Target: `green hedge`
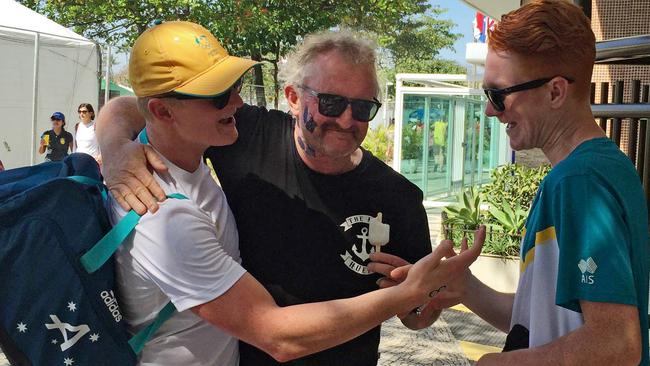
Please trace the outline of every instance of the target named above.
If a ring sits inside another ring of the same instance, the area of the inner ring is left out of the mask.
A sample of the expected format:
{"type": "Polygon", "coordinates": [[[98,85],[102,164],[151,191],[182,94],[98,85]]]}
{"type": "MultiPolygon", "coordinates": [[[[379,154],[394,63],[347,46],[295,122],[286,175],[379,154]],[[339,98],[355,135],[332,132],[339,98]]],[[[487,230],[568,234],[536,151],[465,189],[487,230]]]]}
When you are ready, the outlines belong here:
{"type": "Polygon", "coordinates": [[[467,235],[469,242],[473,241],[474,231],[482,224],[486,225],[487,233],[483,253],[505,256],[519,256],[519,247],[526,218],[537,190],[542,180],[550,170],[550,166],[544,166],[537,168],[529,168],[515,164],[509,164],[497,168],[491,172],[491,182],[478,190],[471,188],[459,194],[455,203],[444,209],[443,216],[444,238],[453,240],[456,246],[460,246],[460,240],[467,235]],[[488,210],[480,209],[483,202],[489,206],[488,210]]]}

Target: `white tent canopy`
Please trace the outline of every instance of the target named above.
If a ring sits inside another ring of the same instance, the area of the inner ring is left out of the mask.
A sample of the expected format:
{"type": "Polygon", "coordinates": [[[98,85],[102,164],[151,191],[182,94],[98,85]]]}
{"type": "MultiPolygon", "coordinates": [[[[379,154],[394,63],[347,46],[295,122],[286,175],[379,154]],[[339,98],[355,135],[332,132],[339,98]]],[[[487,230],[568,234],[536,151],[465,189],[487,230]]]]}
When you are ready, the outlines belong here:
{"type": "Polygon", "coordinates": [[[40,136],[44,131],[51,129],[50,115],[56,111],[64,112],[66,118],[66,129],[73,132],[77,118],[77,106],[81,103],[90,103],[97,108],[99,85],[99,72],[100,54],[96,44],[60,25],[12,0],[0,0],[0,52],[3,56],[0,60],[0,114],[3,120],[0,132],[0,158],[7,169],[42,162],[44,156],[37,153],[40,136]]]}

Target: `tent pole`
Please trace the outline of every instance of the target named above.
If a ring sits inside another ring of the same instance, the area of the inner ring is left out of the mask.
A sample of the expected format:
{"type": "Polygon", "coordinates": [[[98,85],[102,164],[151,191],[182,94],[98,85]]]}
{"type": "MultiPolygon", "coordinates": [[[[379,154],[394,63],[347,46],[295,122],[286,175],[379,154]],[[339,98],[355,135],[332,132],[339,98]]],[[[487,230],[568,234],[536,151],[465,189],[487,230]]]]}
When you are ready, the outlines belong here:
{"type": "Polygon", "coordinates": [[[32,112],[31,151],[30,160],[31,158],[31,165],[35,165],[36,140],[40,141],[40,136],[38,136],[36,131],[38,112],[37,108],[38,102],[38,81],[39,61],[40,35],[37,31],[35,34],[34,51],[33,85],[32,112]]]}
{"type": "Polygon", "coordinates": [[[105,106],[108,102],[110,98],[110,80],[111,58],[111,48],[110,44],[107,44],[107,58],[106,62],[105,83],[105,87],[104,104],[105,106]]]}
{"type": "Polygon", "coordinates": [[[94,42],[95,46],[95,51],[97,54],[97,71],[95,75],[97,80],[97,92],[96,94],[97,98],[96,102],[99,110],[102,106],[101,101],[102,96],[101,95],[101,82],[103,69],[102,66],[103,65],[102,58],[102,46],[98,42],[94,42]]]}

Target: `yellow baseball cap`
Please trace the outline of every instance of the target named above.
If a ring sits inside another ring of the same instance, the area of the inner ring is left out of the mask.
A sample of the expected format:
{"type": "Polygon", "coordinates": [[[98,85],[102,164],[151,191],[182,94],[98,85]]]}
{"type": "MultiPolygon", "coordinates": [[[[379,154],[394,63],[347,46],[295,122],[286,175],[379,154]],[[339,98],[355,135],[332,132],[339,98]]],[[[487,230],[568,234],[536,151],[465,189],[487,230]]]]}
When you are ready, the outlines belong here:
{"type": "Polygon", "coordinates": [[[159,95],[171,92],[200,96],[215,96],[225,92],[247,71],[259,62],[229,55],[214,36],[206,29],[198,24],[182,21],[170,21],[155,26],[142,33],[136,41],[131,51],[129,66],[129,78],[135,94],[140,97],[159,95]]]}

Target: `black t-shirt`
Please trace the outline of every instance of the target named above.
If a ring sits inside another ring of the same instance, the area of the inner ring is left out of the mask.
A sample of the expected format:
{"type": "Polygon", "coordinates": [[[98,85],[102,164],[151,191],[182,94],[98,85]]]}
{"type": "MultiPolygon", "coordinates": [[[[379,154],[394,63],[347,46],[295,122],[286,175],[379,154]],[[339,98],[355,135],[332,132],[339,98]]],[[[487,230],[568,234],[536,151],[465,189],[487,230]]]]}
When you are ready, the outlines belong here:
{"type": "Polygon", "coordinates": [[[52,130],[45,131],[41,136],[42,139],[47,135],[49,140],[49,143],[46,148],[46,158],[50,161],[59,161],[64,159],[68,154],[69,149],[71,144],[73,140],[73,136],[68,132],[62,129],[61,133],[58,135],[52,130]]]}
{"type": "MultiPolygon", "coordinates": [[[[293,138],[294,121],[287,113],[244,105],[236,115],[239,138],[234,145],[209,148],[205,154],[212,162],[236,219],[240,237],[240,249],[244,267],[266,287],[280,306],[352,297],[377,289],[376,281],[380,275],[367,273],[368,255],[372,247],[367,241],[368,219],[382,212],[384,222],[390,224],[390,243],[382,247],[384,251],[414,262],[431,252],[427,217],[423,207],[421,190],[365,150],[360,166],[349,172],[339,175],[324,175],[309,169],[297,154],[293,138]]],[[[376,365],[380,327],[376,327],[359,337],[337,347],[287,363],[291,365],[376,365]]],[[[261,351],[242,342],[240,346],[241,366],[279,365],[272,358],[261,351]]]]}

